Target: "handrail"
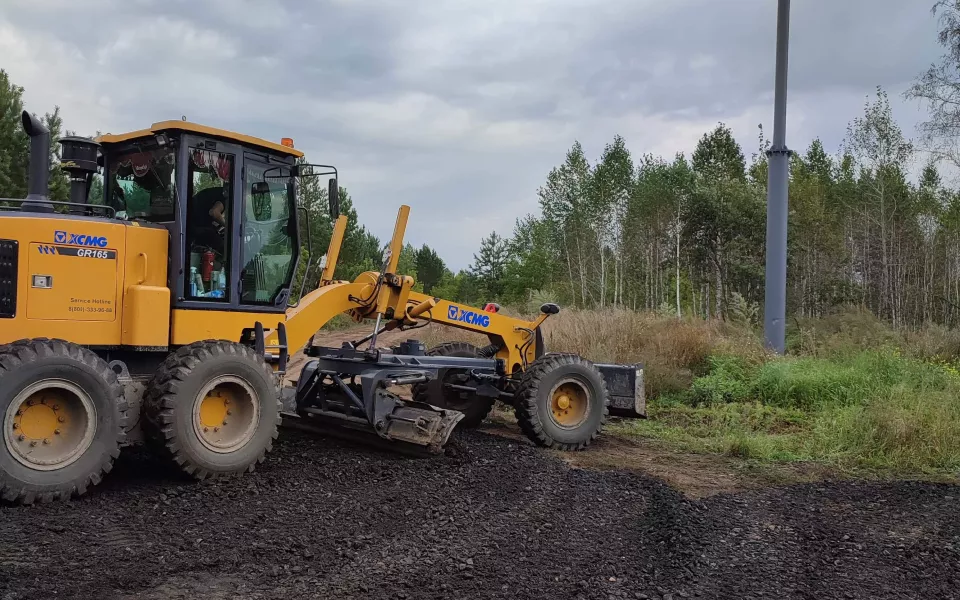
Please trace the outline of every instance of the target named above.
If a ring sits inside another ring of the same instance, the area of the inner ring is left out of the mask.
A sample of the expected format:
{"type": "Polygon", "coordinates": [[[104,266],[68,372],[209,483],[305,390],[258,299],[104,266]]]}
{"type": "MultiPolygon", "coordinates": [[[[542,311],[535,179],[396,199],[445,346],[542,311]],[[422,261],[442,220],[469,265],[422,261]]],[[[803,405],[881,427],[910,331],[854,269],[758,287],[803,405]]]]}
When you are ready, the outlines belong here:
{"type": "MultiPolygon", "coordinates": [[[[102,205],[61,201],[45,200],[50,204],[54,206],[76,207],[92,212],[99,210],[103,211],[103,216],[110,218],[116,218],[116,209],[107,205],[102,205]]],[[[28,201],[27,199],[16,199],[0,198],[0,202],[15,202],[21,204],[28,201]]],[[[0,210],[21,211],[21,207],[0,205],[0,210]]]]}

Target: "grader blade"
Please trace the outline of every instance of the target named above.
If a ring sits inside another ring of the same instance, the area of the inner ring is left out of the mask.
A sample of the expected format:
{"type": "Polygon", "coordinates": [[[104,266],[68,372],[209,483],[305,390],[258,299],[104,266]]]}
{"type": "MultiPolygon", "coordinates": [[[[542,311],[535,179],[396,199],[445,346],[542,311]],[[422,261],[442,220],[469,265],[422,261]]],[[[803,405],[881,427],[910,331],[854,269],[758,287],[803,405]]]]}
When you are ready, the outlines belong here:
{"type": "Polygon", "coordinates": [[[402,355],[383,352],[366,352],[347,347],[338,349],[313,348],[308,354],[314,358],[303,367],[294,395],[285,402],[285,410],[296,413],[316,424],[335,424],[350,430],[373,434],[382,440],[421,447],[436,454],[447,444],[454,429],[465,416],[461,411],[441,408],[394,393],[407,386],[426,384],[443,378],[449,369],[464,369],[494,377],[503,368],[495,359],[477,359],[454,357],[430,357],[422,355],[402,355]]]}
{"type": "Polygon", "coordinates": [[[463,418],[464,414],[458,411],[440,409],[424,403],[403,400],[391,393],[384,390],[376,390],[375,395],[376,413],[374,427],[378,434],[385,439],[401,441],[428,447],[438,451],[446,444],[457,423],[463,418]]]}

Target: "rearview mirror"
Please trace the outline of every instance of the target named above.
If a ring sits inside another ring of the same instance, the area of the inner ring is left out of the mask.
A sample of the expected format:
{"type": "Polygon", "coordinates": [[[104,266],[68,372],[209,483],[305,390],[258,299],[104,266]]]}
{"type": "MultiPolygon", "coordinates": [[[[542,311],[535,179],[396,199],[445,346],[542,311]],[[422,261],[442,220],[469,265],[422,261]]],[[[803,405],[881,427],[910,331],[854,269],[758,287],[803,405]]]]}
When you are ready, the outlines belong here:
{"type": "Polygon", "coordinates": [[[254,182],[252,185],[252,193],[256,195],[259,194],[270,194],[270,187],[268,183],[264,181],[261,182],[254,182]]]}
{"type": "Polygon", "coordinates": [[[339,186],[336,178],[331,178],[328,182],[328,201],[331,220],[335,220],[339,217],[340,213],[339,186]]]}

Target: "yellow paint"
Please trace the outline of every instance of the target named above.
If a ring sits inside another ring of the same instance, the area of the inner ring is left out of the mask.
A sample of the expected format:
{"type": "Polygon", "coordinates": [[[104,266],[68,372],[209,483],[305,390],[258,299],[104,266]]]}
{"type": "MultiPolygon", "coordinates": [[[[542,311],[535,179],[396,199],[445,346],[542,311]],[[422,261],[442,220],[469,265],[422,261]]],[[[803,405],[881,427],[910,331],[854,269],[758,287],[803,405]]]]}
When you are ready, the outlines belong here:
{"type": "Polygon", "coordinates": [[[415,283],[413,277],[407,276],[403,276],[401,280],[401,287],[398,289],[394,289],[391,295],[389,308],[392,313],[394,319],[402,319],[406,317],[408,302],[410,294],[415,283]]]}
{"type": "MultiPolygon", "coordinates": [[[[365,298],[373,290],[368,283],[334,283],[317,289],[304,296],[299,305],[287,311],[286,326],[288,345],[291,354],[301,349],[320,328],[338,314],[357,308],[361,305],[350,297],[365,298]]],[[[266,345],[275,345],[279,344],[276,332],[267,337],[266,345]]]]}
{"type": "Polygon", "coordinates": [[[396,273],[403,245],[403,241],[405,230],[409,215],[410,207],[406,205],[401,205],[398,214],[393,234],[389,248],[391,254],[390,255],[386,270],[387,273],[396,273]]]}
{"type": "Polygon", "coordinates": [[[579,384],[571,381],[558,386],[553,393],[551,409],[554,420],[563,427],[572,427],[582,423],[587,413],[588,402],[587,393],[579,384]]]}
{"type": "Polygon", "coordinates": [[[108,259],[84,258],[59,254],[49,254],[45,252],[76,251],[78,249],[57,245],[31,243],[28,247],[28,272],[32,284],[32,275],[40,274],[52,276],[54,284],[49,288],[29,287],[26,304],[28,319],[43,320],[100,321],[114,322],[117,318],[117,286],[120,275],[116,258],[108,259]]]}
{"type": "Polygon", "coordinates": [[[303,152],[287,146],[255,137],[230,131],[185,121],[170,120],[154,123],[150,128],[121,134],[104,134],[95,139],[102,144],[120,143],[143,137],[152,136],[165,131],[180,131],[221,138],[242,144],[261,148],[285,155],[299,158],[303,156],[303,152]]]}
{"type": "Polygon", "coordinates": [[[340,215],[335,222],[331,238],[326,255],[326,263],[321,278],[321,282],[333,281],[334,274],[348,223],[348,217],[345,215],[340,215]]]}
{"type": "Polygon", "coordinates": [[[128,287],[125,294],[122,315],[122,344],[127,346],[160,348],[169,346],[170,326],[170,291],[167,287],[137,285],[128,287]]]}
{"type": "Polygon", "coordinates": [[[54,436],[56,431],[60,425],[57,414],[50,405],[41,402],[41,397],[47,392],[45,390],[34,394],[26,401],[22,403],[19,410],[22,414],[15,418],[14,423],[19,433],[32,440],[48,439],[54,436]]]}
{"type": "Polygon", "coordinates": [[[237,312],[211,310],[195,310],[173,309],[171,319],[171,327],[170,344],[180,346],[207,339],[221,339],[239,342],[244,329],[253,329],[258,320],[266,330],[276,329],[278,323],[285,321],[284,314],[237,312]]]}
{"type": "Polygon", "coordinates": [[[211,391],[201,402],[199,410],[200,423],[205,427],[220,427],[226,420],[229,401],[227,397],[219,387],[211,391]]]}
{"type": "Polygon", "coordinates": [[[121,344],[138,347],[165,347],[169,345],[170,327],[170,292],[167,286],[167,254],[169,243],[169,235],[166,229],[128,227],[126,234],[126,257],[125,264],[127,285],[123,299],[121,344]]]}
{"type": "Polygon", "coordinates": [[[17,284],[18,308],[14,318],[0,320],[0,343],[7,343],[18,339],[41,337],[60,338],[87,345],[116,345],[120,343],[119,301],[123,292],[124,233],[128,226],[118,221],[88,219],[80,220],[45,214],[14,212],[0,212],[0,238],[16,240],[19,244],[19,280],[17,284]],[[116,253],[115,259],[92,258],[55,254],[42,254],[40,248],[65,247],[71,252],[79,248],[65,243],[70,233],[107,238],[107,248],[81,247],[85,250],[109,250],[116,253]],[[32,288],[34,274],[53,276],[53,285],[51,289],[32,288]],[[57,231],[67,232],[67,238],[57,238],[57,231]]]}
{"type": "MultiPolygon", "coordinates": [[[[488,313],[479,308],[454,303],[440,298],[428,314],[431,321],[464,330],[485,334],[492,340],[502,339],[504,347],[496,356],[506,360],[510,373],[524,365],[523,357],[525,353],[527,363],[534,362],[536,355],[535,340],[531,340],[531,332],[535,331],[541,319],[529,322],[496,313],[488,313]],[[474,312],[489,318],[489,324],[485,327],[480,324],[473,324],[457,319],[455,315],[460,315],[464,311],[474,312]],[[528,345],[523,355],[520,350],[528,341],[533,342],[528,345]]],[[[430,296],[414,291],[409,294],[409,302],[416,304],[429,300],[430,296]]]]}

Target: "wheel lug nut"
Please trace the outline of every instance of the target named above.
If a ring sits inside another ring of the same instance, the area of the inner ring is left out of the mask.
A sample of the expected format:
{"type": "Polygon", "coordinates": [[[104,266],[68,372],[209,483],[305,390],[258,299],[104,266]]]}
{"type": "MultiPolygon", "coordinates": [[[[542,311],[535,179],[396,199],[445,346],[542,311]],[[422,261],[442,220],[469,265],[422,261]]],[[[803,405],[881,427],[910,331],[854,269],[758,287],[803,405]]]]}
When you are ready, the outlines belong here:
{"type": "Polygon", "coordinates": [[[49,445],[50,443],[50,439],[48,438],[44,438],[43,442],[45,445],[49,445]]]}
{"type": "Polygon", "coordinates": [[[206,433],[210,430],[206,427],[203,428],[204,433],[206,433]]]}
{"type": "Polygon", "coordinates": [[[214,430],[214,432],[219,432],[220,428],[219,427],[215,427],[214,430]]]}
{"type": "Polygon", "coordinates": [[[17,410],[15,414],[17,415],[15,416],[22,416],[22,410],[17,410]]]}
{"type": "Polygon", "coordinates": [[[54,411],[58,411],[60,407],[59,406],[58,404],[54,404],[52,408],[53,408],[54,411]]]}
{"type": "Polygon", "coordinates": [[[25,436],[21,434],[21,435],[18,436],[18,441],[22,441],[21,442],[25,440],[25,436]]]}
{"type": "Polygon", "coordinates": [[[56,434],[54,435],[59,435],[61,434],[61,430],[60,429],[56,429],[54,433],[56,434]]]}
{"type": "Polygon", "coordinates": [[[227,410],[226,413],[228,416],[232,415],[232,411],[231,410],[227,410]]]}
{"type": "Polygon", "coordinates": [[[230,400],[228,399],[224,399],[223,401],[224,405],[228,405],[230,404],[230,400]]]}
{"type": "Polygon", "coordinates": [[[58,418],[58,422],[63,423],[65,422],[65,417],[62,417],[62,416],[58,418]]]}
{"type": "Polygon", "coordinates": [[[17,430],[19,427],[18,423],[13,423],[13,426],[12,426],[14,430],[17,430]]]}
{"type": "Polygon", "coordinates": [[[222,423],[224,426],[228,424],[227,420],[224,420],[222,423]]]}
{"type": "Polygon", "coordinates": [[[31,441],[30,444],[31,447],[33,447],[37,446],[37,442],[35,441],[31,441]]]}

